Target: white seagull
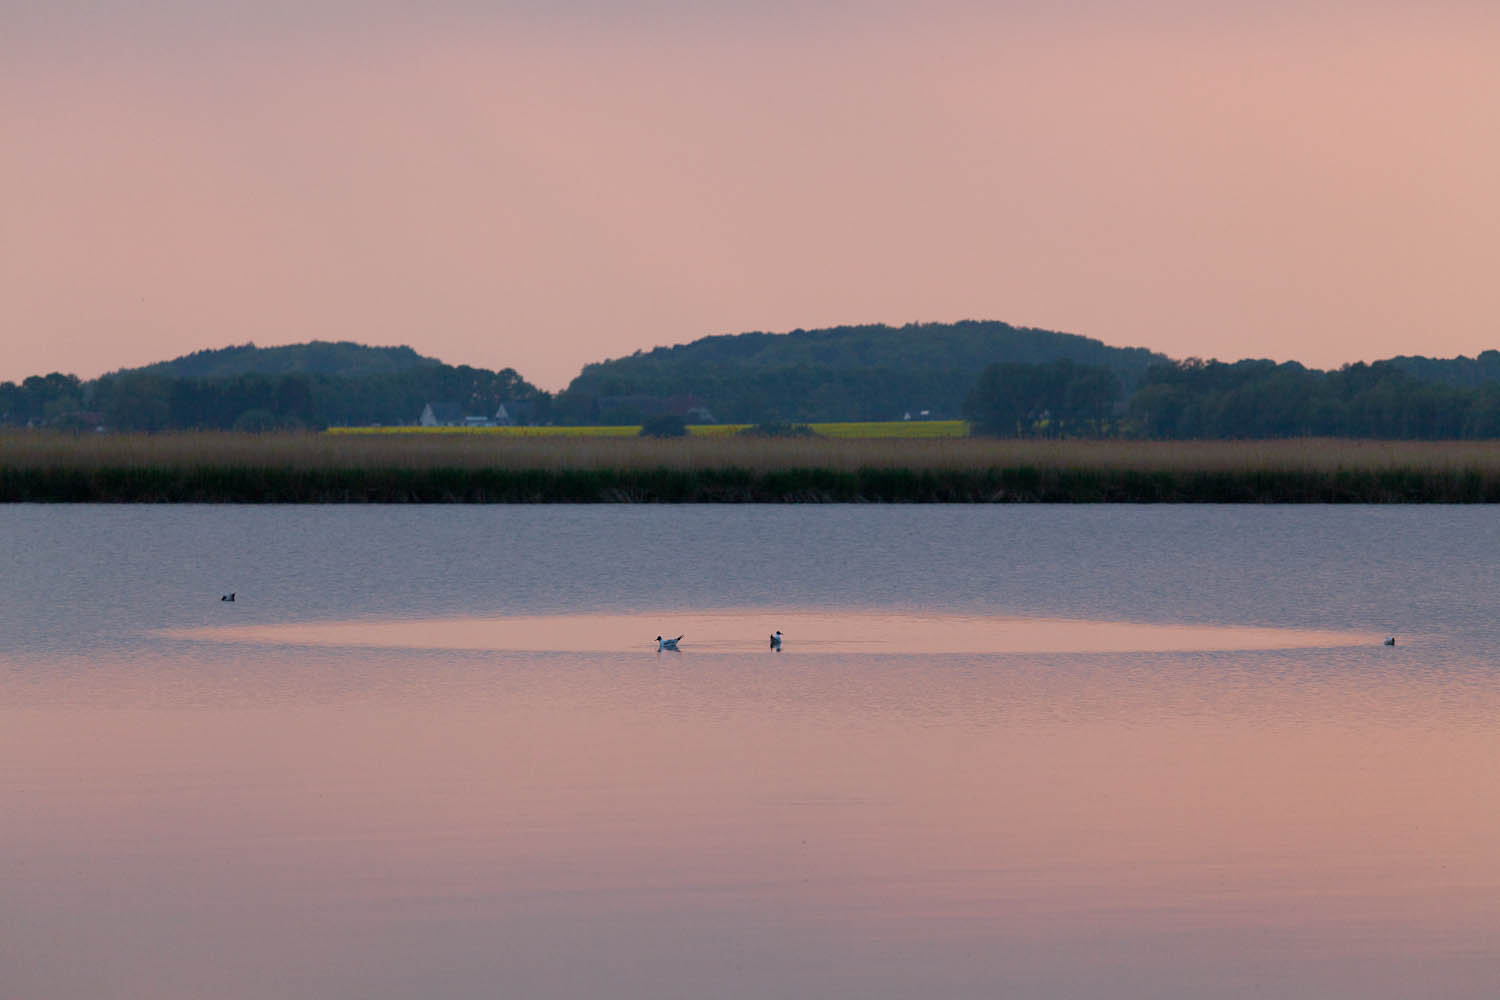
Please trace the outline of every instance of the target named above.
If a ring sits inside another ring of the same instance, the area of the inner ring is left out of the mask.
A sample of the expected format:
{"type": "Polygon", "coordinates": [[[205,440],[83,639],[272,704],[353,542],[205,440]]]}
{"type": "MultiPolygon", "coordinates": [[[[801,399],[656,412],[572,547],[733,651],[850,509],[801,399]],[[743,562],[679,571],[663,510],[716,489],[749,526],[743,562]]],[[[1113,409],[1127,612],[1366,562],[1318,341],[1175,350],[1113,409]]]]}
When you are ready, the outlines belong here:
{"type": "Polygon", "coordinates": [[[660,634],[657,638],[658,644],[658,651],[667,650],[678,651],[678,643],[683,636],[681,635],[675,638],[663,638],[660,634]]]}
{"type": "Polygon", "coordinates": [[[778,629],[775,633],[770,635],[770,643],[769,645],[771,649],[780,650],[782,643],[782,632],[778,629]]]}

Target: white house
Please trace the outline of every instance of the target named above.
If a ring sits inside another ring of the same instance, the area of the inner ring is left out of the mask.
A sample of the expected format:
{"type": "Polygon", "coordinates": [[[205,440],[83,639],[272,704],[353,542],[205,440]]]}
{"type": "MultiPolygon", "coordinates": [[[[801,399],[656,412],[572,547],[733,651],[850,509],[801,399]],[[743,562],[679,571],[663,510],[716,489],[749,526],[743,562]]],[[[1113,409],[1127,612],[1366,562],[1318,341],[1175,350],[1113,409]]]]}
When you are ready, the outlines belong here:
{"type": "Polygon", "coordinates": [[[465,422],[465,416],[462,407],[455,401],[427,402],[418,421],[421,426],[462,426],[465,422]]]}

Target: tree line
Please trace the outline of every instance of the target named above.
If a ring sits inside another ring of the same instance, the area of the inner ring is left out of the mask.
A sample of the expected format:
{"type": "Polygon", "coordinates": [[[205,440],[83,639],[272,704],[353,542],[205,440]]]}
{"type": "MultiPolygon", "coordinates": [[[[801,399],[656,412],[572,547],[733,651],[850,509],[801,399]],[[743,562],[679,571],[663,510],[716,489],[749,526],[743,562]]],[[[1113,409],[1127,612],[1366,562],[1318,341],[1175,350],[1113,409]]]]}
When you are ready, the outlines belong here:
{"type": "Polygon", "coordinates": [[[414,424],[427,403],[453,402],[467,415],[492,416],[502,403],[528,423],[639,424],[653,417],[707,409],[717,421],[772,426],[827,421],[964,416],[978,433],[1007,436],[1083,436],[1179,439],[1329,436],[1400,439],[1500,438],[1500,353],[1488,350],[1475,359],[1405,357],[1325,371],[1265,360],[1173,362],[1137,349],[1110,348],[1086,338],[981,323],[903,327],[857,327],[711,338],[587,367],[568,389],[554,396],[530,384],[515,371],[445,365],[408,349],[320,343],[265,349],[252,345],[209,351],[88,381],[61,372],[0,384],[0,426],[151,431],[186,429],[254,430],[414,424]]]}
{"type": "Polygon", "coordinates": [[[184,377],[140,371],[112,374],[87,382],[59,373],[0,384],[0,424],[82,430],[102,426],[112,429],[147,432],[188,429],[242,430],[319,429],[334,425],[413,425],[428,402],[453,401],[473,415],[493,415],[501,404],[524,403],[532,422],[550,421],[551,396],[531,385],[509,368],[497,372],[463,366],[438,365],[370,375],[280,374],[251,373],[222,377],[184,377]]]}
{"type": "Polygon", "coordinates": [[[1416,440],[1500,438],[1500,380],[1467,384],[1424,380],[1397,361],[1352,364],[1334,371],[1310,370],[1299,364],[1256,360],[1228,363],[1191,359],[1149,368],[1137,388],[1126,397],[1108,369],[1062,361],[1039,365],[996,364],[985,369],[965,400],[965,416],[978,433],[1006,436],[1111,436],[1160,439],[1257,439],[1317,436],[1416,440]]]}

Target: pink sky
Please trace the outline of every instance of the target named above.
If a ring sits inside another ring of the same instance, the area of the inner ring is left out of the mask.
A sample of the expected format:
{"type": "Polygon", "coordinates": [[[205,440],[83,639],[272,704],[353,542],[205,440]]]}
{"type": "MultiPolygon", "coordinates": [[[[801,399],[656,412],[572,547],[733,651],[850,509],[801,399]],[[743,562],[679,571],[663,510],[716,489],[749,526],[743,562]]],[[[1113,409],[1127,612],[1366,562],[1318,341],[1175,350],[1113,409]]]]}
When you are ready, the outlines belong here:
{"type": "Polygon", "coordinates": [[[1499,9],[1493,3],[1225,3],[1161,0],[1055,3],[736,3],[434,0],[415,14],[392,2],[0,2],[0,380],[63,369],[87,377],[204,348],[331,339],[405,345],[452,363],[514,368],[541,387],[559,389],[587,362],[713,334],[854,323],[1001,319],[1184,356],[1293,358],[1319,367],[1409,353],[1449,356],[1498,347],[1500,202],[1499,9]]]}

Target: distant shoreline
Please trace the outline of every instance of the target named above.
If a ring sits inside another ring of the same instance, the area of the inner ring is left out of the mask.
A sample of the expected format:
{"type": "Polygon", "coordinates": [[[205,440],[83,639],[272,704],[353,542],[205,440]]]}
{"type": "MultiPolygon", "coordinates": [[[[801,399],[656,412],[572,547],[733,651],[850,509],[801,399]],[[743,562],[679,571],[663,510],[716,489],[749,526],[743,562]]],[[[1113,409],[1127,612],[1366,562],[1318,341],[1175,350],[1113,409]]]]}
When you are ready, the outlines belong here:
{"type": "Polygon", "coordinates": [[[1413,472],[1345,474],[1330,478],[1302,473],[1102,473],[1091,470],[1040,470],[1022,467],[972,473],[877,470],[843,473],[811,468],[759,473],[733,469],[695,471],[408,470],[404,469],[332,470],[219,469],[173,470],[124,469],[7,471],[0,479],[0,503],[434,504],[455,503],[541,504],[648,503],[982,503],[1287,504],[1500,503],[1500,485],[1469,477],[1413,472]]]}
{"type": "Polygon", "coordinates": [[[0,434],[0,502],[73,503],[1276,503],[1500,503],[1500,442],[1395,442],[1316,439],[1192,442],[706,438],[659,440],[632,438],[526,438],[260,434],[65,435],[18,432],[0,434]]]}

